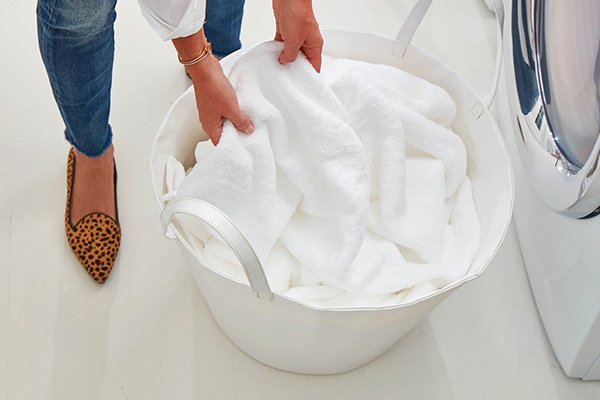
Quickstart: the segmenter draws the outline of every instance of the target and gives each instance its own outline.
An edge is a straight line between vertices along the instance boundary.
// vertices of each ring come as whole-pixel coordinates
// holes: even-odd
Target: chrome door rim
[[[509,14],[508,25],[505,31],[508,36],[506,51],[512,56],[506,58],[507,62],[506,67],[509,79],[508,85],[513,111],[516,115],[518,129],[517,136],[517,146],[529,179],[536,192],[543,202],[557,212],[575,218],[584,218],[600,213],[600,178],[598,178],[598,164],[600,156],[600,132],[592,130],[586,139],[596,140],[592,147],[586,144],[582,147],[585,152],[584,157],[577,158],[566,144],[569,132],[552,120],[552,107],[549,89],[548,69],[552,67],[544,58],[547,54],[545,35],[546,6],[553,0],[513,0]],[[591,11],[595,14],[591,18],[597,19],[596,23],[600,25],[600,7],[593,6]],[[581,51],[594,51],[594,44],[597,58],[597,43],[592,43],[592,49],[581,48]],[[594,89],[598,89],[598,77],[590,84],[595,84]],[[581,42],[572,45],[586,47]],[[597,105],[591,104],[593,110]]]

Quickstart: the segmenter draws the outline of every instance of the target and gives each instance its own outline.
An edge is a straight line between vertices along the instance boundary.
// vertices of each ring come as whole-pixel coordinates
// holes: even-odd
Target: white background
[[[449,298],[387,354],[363,368],[339,376],[313,377],[283,373],[257,363],[235,348],[215,325],[183,259],[174,245],[162,236],[151,188],[148,164],[153,136],[170,104],[189,84],[170,44],[161,42],[144,22],[134,0],[123,1],[118,5],[117,42],[112,115],[119,175],[119,200],[124,237],[117,265],[105,286],[96,285],[78,264],[67,245],[63,229],[67,145],[62,139],[62,126],[37,49],[34,0],[19,0],[4,5],[0,18],[0,264],[0,399],[279,399],[581,399],[600,398],[600,383],[586,383],[566,378],[553,355],[536,312],[513,230],[487,273]],[[495,38],[494,19],[481,0],[436,0],[415,41],[445,61],[465,76],[481,92],[492,73]],[[359,28],[394,35],[415,0],[314,0],[321,24]],[[245,45],[272,38],[274,25],[268,0],[248,0],[243,36]]]

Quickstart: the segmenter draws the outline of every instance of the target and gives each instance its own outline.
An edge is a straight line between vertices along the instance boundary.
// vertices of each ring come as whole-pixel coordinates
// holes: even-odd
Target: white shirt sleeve
[[[138,0],[142,13],[149,23],[163,40],[169,40],[181,37],[189,36],[197,32],[202,28],[205,18],[206,0]]]

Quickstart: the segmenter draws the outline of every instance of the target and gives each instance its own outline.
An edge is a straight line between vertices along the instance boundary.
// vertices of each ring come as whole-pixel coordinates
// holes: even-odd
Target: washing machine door
[[[598,169],[600,146],[600,0],[512,0],[510,24],[505,30],[512,45],[512,63],[514,78],[509,85],[509,91],[517,113],[518,125],[517,146],[531,184],[542,201],[557,212],[573,218],[591,217],[600,213],[600,179]]]

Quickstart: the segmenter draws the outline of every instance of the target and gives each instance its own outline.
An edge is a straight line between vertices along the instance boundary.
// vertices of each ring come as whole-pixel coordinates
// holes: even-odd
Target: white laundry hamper
[[[189,90],[175,102],[169,111],[157,135],[151,166],[154,191],[161,210],[161,219],[167,236],[176,240],[189,262],[195,281],[200,288],[217,323],[234,344],[258,361],[279,369],[306,374],[336,374],[356,368],[383,354],[457,288],[481,275],[494,257],[505,235],[511,218],[513,199],[513,181],[509,161],[501,134],[488,109],[498,80],[484,99],[477,95],[462,78],[445,65],[411,44],[411,39],[432,0],[420,0],[395,40],[375,34],[336,29],[323,30],[325,46],[324,53],[333,56],[391,65],[443,87],[455,101],[458,113],[452,127],[465,143],[468,155],[468,174],[471,178],[475,203],[479,214],[482,232],[481,245],[467,274],[459,280],[416,301],[392,307],[353,309],[320,309],[272,292],[260,263],[250,245],[228,217],[211,205],[200,200],[182,199],[166,204],[163,200],[166,190],[165,173],[167,158],[172,155],[188,168],[194,164],[194,150],[198,142],[209,139],[199,128],[194,97]],[[247,281],[241,281],[218,272],[205,262],[192,243],[185,223],[191,215],[212,227],[211,232],[220,234],[236,254],[245,270]],[[502,4],[495,0],[497,17],[502,21]],[[235,53],[222,61],[227,72]],[[184,221],[175,216],[188,214]]]

